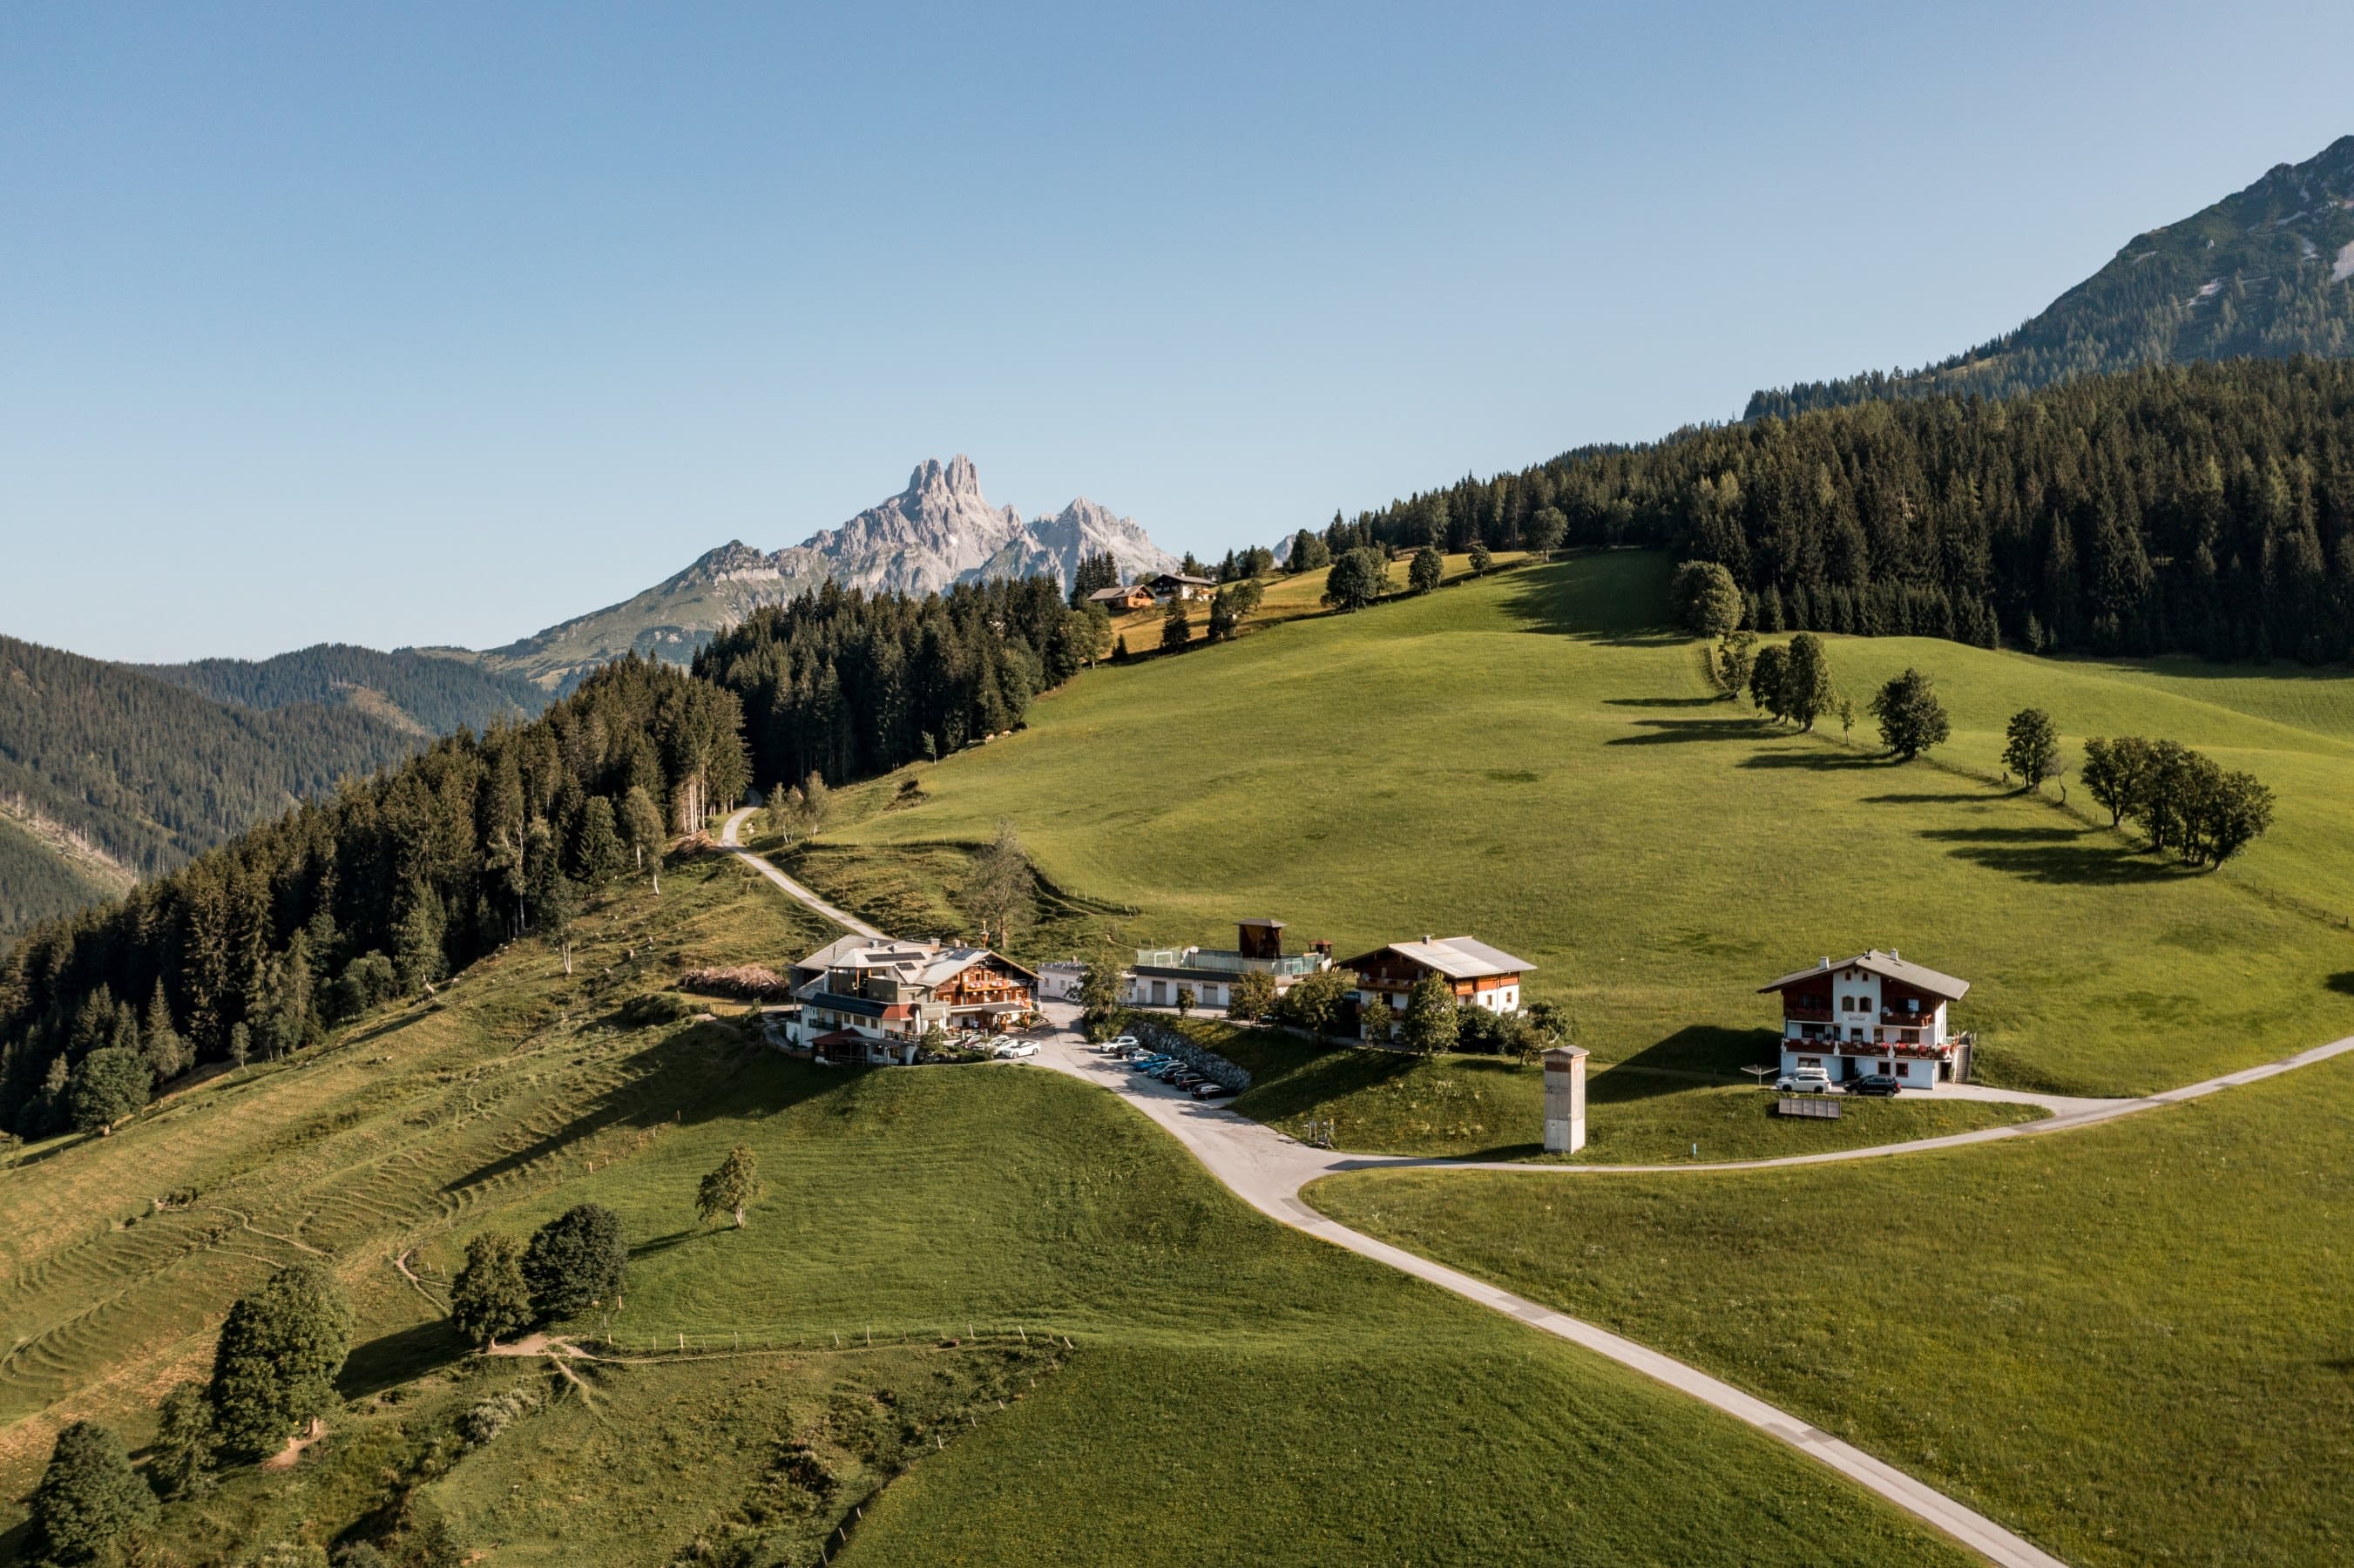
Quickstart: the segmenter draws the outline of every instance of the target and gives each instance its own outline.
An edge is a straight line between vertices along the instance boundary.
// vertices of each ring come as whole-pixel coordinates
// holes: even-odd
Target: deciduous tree
[[[1450,982],[1436,972],[1425,972],[1408,990],[1403,1033],[1405,1045],[1421,1054],[1436,1054],[1454,1048],[1459,1031],[1458,1005]]]
[[[208,1394],[214,1425],[225,1450],[241,1457],[260,1459],[278,1450],[305,1423],[323,1416],[335,1404],[334,1380],[345,1361],[354,1319],[341,1291],[319,1266],[306,1262],[281,1267],[258,1289],[234,1303],[220,1333]]]
[[[1409,588],[1415,594],[1426,594],[1440,587],[1444,577],[1444,560],[1439,549],[1426,543],[1416,551],[1409,567]]]
[[[1712,640],[1721,639],[1739,627],[1745,606],[1743,595],[1726,567],[1715,561],[1689,561],[1679,567],[1671,581],[1671,596],[1679,623],[1694,634]]]
[[[1885,683],[1873,697],[1870,709],[1877,719],[1883,742],[1902,760],[1909,761],[1950,737],[1949,721],[1929,677],[1915,668],[1909,668]]]
[[[1230,986],[1225,1014],[1229,1020],[1255,1022],[1264,1018],[1274,1009],[1277,1000],[1277,989],[1273,977],[1261,970],[1247,970],[1237,976]]]
[[[469,1241],[464,1262],[451,1283],[450,1317],[453,1327],[471,1342],[482,1346],[493,1345],[500,1337],[519,1333],[533,1322],[534,1300],[522,1269],[523,1247],[514,1237],[499,1232],[484,1232]]]
[[[758,1197],[761,1190],[756,1154],[747,1145],[735,1145],[721,1165],[703,1178],[697,1192],[697,1216],[706,1222],[717,1214],[731,1213],[735,1228],[746,1226],[745,1209]]]
[[[2001,758],[2005,767],[2020,779],[2023,789],[2037,791],[2044,779],[2056,774],[2059,767],[2059,736],[2051,715],[2040,707],[2028,707],[2011,715],[2007,727],[2007,744]]]
[[[29,1499],[32,1560],[66,1566],[108,1562],[137,1532],[154,1520],[156,1499],[133,1468],[122,1441],[109,1428],[80,1420],[65,1427],[57,1437],[48,1464]]]
[[[1361,609],[1376,601],[1387,588],[1387,560],[1380,551],[1368,548],[1352,548],[1331,565],[1321,600],[1328,606],[1344,612]]]
[[[1777,721],[1785,715],[1782,705],[1788,662],[1787,648],[1780,644],[1765,644],[1757,649],[1751,666],[1749,691],[1755,708],[1767,712]]]
[[[1820,638],[1811,632],[1800,632],[1789,639],[1781,686],[1780,713],[1809,732],[1819,715],[1827,711],[1836,699],[1827,650]]]
[[[104,1133],[145,1106],[151,1083],[149,1065],[138,1052],[117,1046],[107,1046],[92,1051],[72,1068],[69,1080],[68,1099],[72,1125],[78,1131]]]
[[[629,1255],[620,1217],[611,1209],[588,1202],[568,1210],[535,1231],[521,1264],[536,1318],[546,1322],[576,1316],[595,1302],[615,1296],[623,1282]]]
[[[204,1383],[189,1380],[177,1384],[166,1393],[160,1405],[157,1435],[150,1447],[148,1478],[151,1489],[166,1500],[200,1496],[210,1489],[217,1440]]]

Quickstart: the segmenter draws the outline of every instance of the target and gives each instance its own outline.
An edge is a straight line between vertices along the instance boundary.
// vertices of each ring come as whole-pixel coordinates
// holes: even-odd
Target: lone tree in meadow
[[[1417,979],[1409,990],[1404,1022],[1404,1044],[1421,1054],[1436,1054],[1454,1048],[1461,1027],[1457,1001],[1451,984],[1443,977],[1432,971]]]
[[[1469,566],[1475,576],[1483,576],[1493,565],[1493,556],[1484,540],[1475,537],[1469,544],[1468,550]]]
[[[1013,927],[1034,914],[1037,877],[1016,829],[1011,820],[1001,820],[991,844],[976,858],[965,884],[965,901],[1001,948],[1008,939]]]
[[[1223,591],[1214,597],[1210,609],[1205,640],[1213,644],[1233,641],[1235,633],[1236,615],[1229,593]]]
[[[1793,636],[1787,645],[1781,687],[1781,714],[1799,725],[1802,730],[1810,731],[1819,716],[1829,711],[1836,699],[1827,651],[1822,640],[1813,632],[1802,631]]]
[[[1909,761],[1950,737],[1948,716],[1936,696],[1930,678],[1915,668],[1909,668],[1882,686],[1871,702],[1871,711],[1877,719],[1883,742],[1901,760]]]
[[[820,832],[831,816],[832,806],[832,792],[821,772],[812,768],[800,786],[801,816],[804,834],[813,837]]]
[[[1444,560],[1439,549],[1426,543],[1417,549],[1412,558],[1409,568],[1409,588],[1415,594],[1426,594],[1440,587],[1444,577]]]
[[[1559,546],[1567,531],[1567,516],[1558,507],[1547,506],[1541,509],[1529,519],[1523,529],[1522,539],[1526,547],[1538,553],[1541,557],[1549,557],[1551,552]]]
[[[1229,1020],[1254,1022],[1265,1017],[1274,1009],[1277,1000],[1277,988],[1272,976],[1258,970],[1246,970],[1237,977],[1230,988],[1225,1015]]]
[[[149,1449],[148,1484],[161,1498],[175,1499],[201,1496],[211,1489],[217,1436],[204,1383],[187,1380],[169,1390],[159,1406],[158,1431]]]
[[[469,1341],[482,1347],[493,1346],[501,1336],[518,1334],[532,1322],[533,1298],[522,1269],[523,1247],[512,1235],[488,1231],[469,1242],[463,1264],[451,1284],[450,1317],[453,1327]]]
[[[2028,707],[2012,715],[2007,727],[2007,744],[2001,758],[2006,768],[2020,779],[2024,790],[2039,790],[2042,781],[2059,772],[2059,736],[2051,715],[2038,707]]]
[[[279,1269],[260,1288],[235,1302],[221,1330],[208,1396],[215,1427],[224,1449],[240,1457],[261,1458],[278,1451],[306,1423],[322,1418],[337,1402],[333,1383],[346,1356],[354,1316],[340,1289],[319,1266],[305,1261]]]
[[[1182,594],[1172,596],[1164,613],[1161,635],[1160,645],[1164,653],[1183,652],[1191,641],[1192,627],[1185,601]]]
[[[119,1549],[156,1517],[156,1497],[133,1468],[122,1443],[109,1428],[81,1420],[64,1428],[57,1437],[49,1462],[30,1498],[30,1534],[28,1562],[71,1565],[119,1561]]]
[[[762,1190],[758,1177],[757,1157],[748,1146],[735,1145],[720,1166],[704,1177],[699,1187],[696,1204],[698,1218],[705,1222],[721,1213],[732,1213],[735,1229],[746,1227],[746,1208],[758,1197]]]
[[[1739,627],[1745,606],[1744,596],[1727,568],[1716,562],[1689,561],[1679,567],[1671,581],[1672,600],[1679,623],[1694,634],[1712,640],[1722,639]]]
[[[619,1215],[606,1206],[583,1203],[571,1209],[535,1231],[521,1264],[536,1319],[550,1321],[576,1316],[593,1303],[617,1295],[624,1278],[629,1255]]]
[[[1382,551],[1363,547],[1349,550],[1331,565],[1321,600],[1327,606],[1346,613],[1373,603],[1387,590],[1387,561]]]
[[[68,1097],[72,1125],[77,1130],[108,1135],[113,1127],[145,1106],[151,1084],[151,1070],[144,1057],[133,1048],[109,1045],[90,1052],[70,1071]]]

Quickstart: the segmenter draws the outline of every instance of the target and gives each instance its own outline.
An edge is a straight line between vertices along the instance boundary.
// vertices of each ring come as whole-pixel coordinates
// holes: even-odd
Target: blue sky
[[[1937,357],[2016,324],[2125,243],[2353,130],[2354,5],[2266,6],[1433,6],[932,7],[16,5],[0,22],[0,630],[112,658],[260,655],[315,641],[493,645],[633,593],[731,536],[773,549],[896,491],[918,459],[970,452],[991,500],[1039,513],[1083,493],[1137,518],[1170,546],[1214,554],[1460,475],[1737,412],[1753,387]]]

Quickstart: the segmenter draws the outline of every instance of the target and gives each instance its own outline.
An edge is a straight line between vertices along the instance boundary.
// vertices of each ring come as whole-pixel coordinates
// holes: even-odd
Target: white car
[[[1095,1048],[1098,1053],[1115,1056],[1122,1055],[1138,1048],[1140,1042],[1132,1035],[1123,1035],[1098,1044]]]
[[[1785,1094],[1829,1094],[1833,1086],[1826,1071],[1819,1067],[1800,1067],[1779,1078],[1776,1085],[1776,1091]]]
[[[1019,1059],[1037,1055],[1040,1047],[1034,1042],[1009,1040],[996,1046],[993,1053],[994,1057],[1004,1059]]]

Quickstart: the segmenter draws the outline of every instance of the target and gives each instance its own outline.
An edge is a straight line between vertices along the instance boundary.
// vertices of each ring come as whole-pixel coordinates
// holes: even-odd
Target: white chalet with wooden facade
[[[1784,1006],[1779,1072],[1787,1075],[1802,1067],[1821,1068],[1835,1084],[1874,1073],[1893,1075],[1904,1088],[1932,1089],[1940,1079],[1967,1080],[1972,1038],[1951,1029],[1947,1009],[1968,992],[1970,983],[1903,959],[1897,952],[1874,949],[1841,961],[1822,958],[1816,966],[1781,977],[1760,988],[1759,994],[1779,992]]]
[[[963,1031],[987,1032],[1026,1025],[1034,1012],[1038,976],[988,948],[854,937],[841,938],[791,966],[790,983],[801,1011],[790,1033],[796,1044],[838,1062],[911,1065],[922,1034],[936,1026],[951,1034]]]
[[[1341,967],[1356,972],[1360,987],[1352,993],[1364,1039],[1379,1042],[1394,1036],[1414,985],[1426,975],[1437,974],[1447,983],[1459,1006],[1512,1013],[1522,1008],[1523,976],[1533,965],[1469,937],[1437,938],[1426,936],[1418,941],[1397,942],[1345,961]]]

